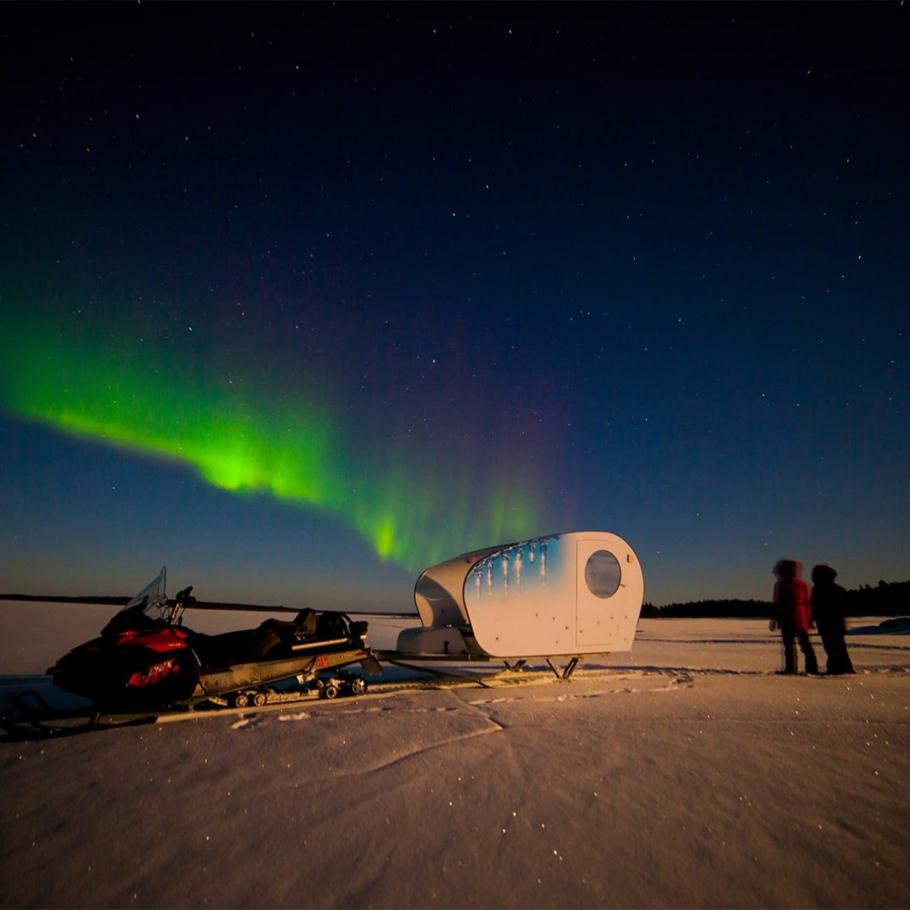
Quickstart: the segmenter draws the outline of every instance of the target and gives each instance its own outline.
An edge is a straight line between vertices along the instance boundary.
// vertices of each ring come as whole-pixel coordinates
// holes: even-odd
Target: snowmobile
[[[158,576],[124,606],[102,629],[100,636],[73,649],[47,670],[55,685],[64,691],[91,699],[96,706],[119,711],[139,711],[192,706],[206,702],[216,705],[262,705],[276,697],[275,684],[291,683],[299,694],[312,690],[327,698],[341,693],[360,694],[367,688],[363,677],[347,672],[322,680],[320,674],[358,662],[369,676],[382,672],[366,641],[368,623],[351,620],[345,613],[299,610],[289,622],[268,618],[256,628],[210,635],[193,631],[182,624],[183,612],[195,604],[191,585],[169,600],[165,594],[166,570],[163,566]]]

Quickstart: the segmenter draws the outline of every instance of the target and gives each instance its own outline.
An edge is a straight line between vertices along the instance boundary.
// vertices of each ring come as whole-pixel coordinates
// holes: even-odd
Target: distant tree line
[[[770,601],[735,599],[709,599],[691,602],[673,603],[661,606],[645,603],[641,614],[643,618],[687,617],[720,618],[768,618],[773,607]],[[890,583],[880,580],[876,586],[864,585],[846,591],[847,615],[852,616],[893,616],[910,615],[910,580]]]
[[[721,618],[766,618],[771,615],[772,602],[753,599],[706,599],[697,601],[656,606],[649,602],[644,603],[641,613],[642,618],[686,617]],[[880,580],[876,586],[866,585],[846,590],[847,612],[848,616],[899,616],[910,615],[910,580],[890,583]],[[123,605],[130,599],[126,596],[72,596],[30,595],[21,594],[0,594],[0,600],[61,602]],[[196,608],[223,609],[246,609],[254,605],[207,602],[197,602]],[[296,609],[280,606],[261,606],[262,610],[296,612]],[[387,614],[401,617],[413,614],[396,614]]]

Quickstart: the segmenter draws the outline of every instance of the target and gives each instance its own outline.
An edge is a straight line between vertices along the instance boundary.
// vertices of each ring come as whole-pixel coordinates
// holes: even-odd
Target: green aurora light
[[[407,452],[393,451],[377,469],[345,435],[341,422],[324,399],[297,391],[280,399],[250,383],[212,379],[195,358],[150,357],[150,345],[73,331],[52,331],[25,317],[0,337],[0,405],[13,416],[44,424],[65,433],[192,466],[208,484],[236,493],[264,493],[334,515],[363,535],[379,557],[415,570],[464,551],[538,533],[537,510],[526,492],[530,485],[511,479],[498,483],[488,476],[472,477],[472,469],[430,452],[420,459]]]

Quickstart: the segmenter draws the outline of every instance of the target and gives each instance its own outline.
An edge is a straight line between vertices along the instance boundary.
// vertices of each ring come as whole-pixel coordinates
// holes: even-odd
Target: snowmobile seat
[[[311,638],[317,634],[317,616],[316,611],[306,608],[299,611],[293,620],[293,624],[296,628],[296,636],[300,639]]]
[[[193,639],[193,646],[204,668],[227,667],[235,664],[256,662],[266,659],[270,652],[282,645],[282,635],[268,624],[276,620],[267,620],[255,629],[235,631],[214,635],[196,634]]]

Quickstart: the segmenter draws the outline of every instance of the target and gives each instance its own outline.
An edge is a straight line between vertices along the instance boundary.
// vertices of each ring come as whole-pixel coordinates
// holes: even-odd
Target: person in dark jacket
[[[783,559],[778,561],[773,570],[778,579],[774,587],[773,598],[775,613],[771,623],[772,629],[779,625],[781,632],[784,651],[784,673],[793,674],[797,672],[797,640],[804,655],[806,672],[813,675],[818,673],[817,659],[808,634],[812,621],[811,605],[808,587],[800,577],[801,565],[794,560]]]
[[[811,597],[812,615],[815,621],[827,655],[827,674],[855,673],[852,664],[845,641],[846,624],[845,619],[845,591],[841,586],[835,583],[836,571],[827,565],[816,565],[812,571],[813,587]]]

